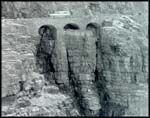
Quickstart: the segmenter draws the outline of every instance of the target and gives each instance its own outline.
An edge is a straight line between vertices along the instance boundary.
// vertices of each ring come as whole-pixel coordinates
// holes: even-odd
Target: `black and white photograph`
[[[44,116],[53,117],[59,117],[63,116],[72,117],[90,116],[99,117],[117,117],[137,116],[135,117],[149,116],[149,56],[148,52],[149,46],[149,1],[1,1],[1,117],[15,116],[20,117],[24,116],[29,117],[29,116],[40,117]]]

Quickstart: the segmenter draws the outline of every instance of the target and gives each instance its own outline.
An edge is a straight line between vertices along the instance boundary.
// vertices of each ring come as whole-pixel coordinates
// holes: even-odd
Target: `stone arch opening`
[[[100,25],[98,23],[92,22],[86,25],[86,30],[94,32],[93,33],[93,34],[98,35],[99,29],[100,29]]]
[[[52,25],[44,25],[40,27],[38,31],[39,35],[42,37],[46,37],[50,40],[55,40],[57,35],[57,29]]]
[[[66,24],[64,27],[64,30],[79,30],[80,29],[78,25],[74,23],[68,23],[70,24]]]
[[[100,27],[100,25],[98,23],[92,22],[88,24],[87,23],[86,29],[95,28],[96,29]]]
[[[55,51],[55,47],[57,38],[57,30],[55,26],[51,25],[42,25],[38,30],[38,32],[41,37],[40,36],[40,41],[38,45],[37,43],[37,48],[36,57],[37,71],[38,69],[39,73],[44,74],[44,77],[46,81],[45,80],[45,85],[51,84],[55,84],[55,65],[53,61],[56,55]]]

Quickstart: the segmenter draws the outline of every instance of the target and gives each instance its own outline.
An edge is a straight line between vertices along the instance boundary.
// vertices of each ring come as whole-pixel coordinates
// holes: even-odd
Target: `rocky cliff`
[[[130,16],[135,10],[124,10],[128,7],[121,7],[121,5],[133,5],[135,9],[139,3],[125,4],[127,3],[100,3],[95,7],[91,7],[92,16],[96,14],[100,17],[96,17],[91,16],[82,18],[44,18],[22,19],[3,19],[2,22],[2,115],[7,116],[78,116],[148,116],[148,32],[148,27],[146,13],[144,15],[146,19],[135,19],[138,15]],[[17,8],[22,10],[22,4],[36,5],[40,7],[45,4],[37,4],[20,2],[8,5],[10,3],[3,2],[4,14],[8,13],[9,15],[8,9],[13,9]],[[104,8],[109,7],[108,14],[109,12],[118,13],[118,7],[125,9],[117,14],[107,15]],[[73,4],[66,2],[67,9],[76,5],[77,7],[79,3]],[[99,8],[101,13],[105,13],[98,15],[94,10],[95,8]],[[95,6],[97,4],[84,2],[84,6],[89,5]],[[26,17],[30,17],[31,12],[27,10]],[[52,8],[58,9],[57,8],[56,2]],[[17,3],[21,7],[14,7]],[[12,13],[18,14],[17,10]],[[146,10],[141,8],[140,12]],[[69,7],[67,6],[68,4],[72,5]],[[126,15],[120,15],[120,13],[124,14]],[[39,11],[42,14],[43,16],[43,12]],[[141,3],[145,5],[147,3]]]

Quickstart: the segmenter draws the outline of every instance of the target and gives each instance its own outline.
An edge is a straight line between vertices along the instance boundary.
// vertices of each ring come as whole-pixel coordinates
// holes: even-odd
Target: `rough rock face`
[[[41,96],[38,96],[30,98],[28,96],[18,97],[12,105],[9,104],[9,107],[6,105],[3,106],[2,113],[3,116],[67,116],[71,114],[68,113],[72,113],[71,115],[76,116],[80,114],[72,107],[72,102],[69,96],[63,94],[58,91],[59,92],[54,91],[56,88],[51,86],[52,87],[48,90],[52,90],[48,92],[47,91],[43,92],[42,92]],[[54,102],[49,102],[52,101]],[[51,91],[53,90],[53,92]]]
[[[2,2],[2,16],[8,18],[31,18],[45,17],[49,15],[47,14],[53,13],[56,11],[67,10],[71,12],[71,16],[79,17],[88,15],[92,15],[107,14],[124,14],[129,15],[138,14],[144,16],[143,12],[148,13],[148,3],[146,2],[117,2],[100,2],[96,1],[98,2]]]
[[[128,17],[123,17],[109,21],[103,21],[105,22],[109,22],[109,26],[108,24],[104,24],[101,28],[101,33],[100,42],[98,42],[98,56],[97,66],[98,80],[102,85],[101,87],[99,83],[98,82],[99,89],[100,94],[104,94],[101,102],[102,104],[102,114],[105,114],[106,116],[111,115],[127,115],[132,114],[133,116],[136,115],[140,111],[139,115],[146,114],[148,113],[147,109],[144,108],[148,108],[148,97],[147,99],[148,92],[148,88],[147,90],[148,84],[148,50],[148,45],[147,38],[145,37],[141,37],[140,30],[140,25],[135,23],[133,20]],[[104,84],[105,82],[105,88],[104,92],[101,88],[104,86]],[[139,107],[135,105],[140,104]],[[147,102],[141,102],[143,101],[147,101]],[[103,84],[102,82],[103,80],[104,82]],[[146,56],[141,56],[144,55]]]
[[[147,116],[148,114],[148,40],[147,31],[148,30],[143,30],[143,26],[138,23],[130,16],[121,15],[119,18],[113,17],[93,18],[85,20],[68,19],[46,19],[42,20],[38,19],[15,20],[3,20],[2,23],[2,115],[5,116]],[[73,23],[69,25],[65,25],[72,20]],[[146,29],[147,29],[147,25],[145,23]]]
[[[3,34],[2,38],[5,40],[2,40],[2,45],[3,43],[2,50],[3,50],[2,53],[2,83],[6,83],[2,85],[2,97],[18,93],[20,88],[19,81],[26,81],[27,78],[32,78],[32,76],[30,76],[34,70],[35,68],[35,57],[33,53],[34,42],[34,38],[33,37],[31,41],[31,36],[25,35],[26,31],[25,26],[20,24],[15,23],[10,25],[10,24],[4,26],[3,29],[2,34]],[[12,40],[13,38],[13,42]],[[9,30],[6,30],[7,29]]]

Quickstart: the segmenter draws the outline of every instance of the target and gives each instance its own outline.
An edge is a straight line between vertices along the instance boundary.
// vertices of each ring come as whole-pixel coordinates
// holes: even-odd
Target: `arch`
[[[78,25],[74,23],[68,23],[70,24],[66,24],[64,27],[64,30],[70,30],[68,29],[75,30],[79,30],[80,29]]]
[[[100,28],[100,25],[98,23],[92,22],[86,25],[86,29],[88,30],[92,28],[96,29]]]
[[[54,40],[55,40],[57,35],[57,29],[52,25],[44,25],[40,27],[38,31],[39,35],[41,35],[42,37],[45,36],[49,38],[47,39]]]
[[[93,22],[90,23],[86,25],[86,30],[88,30],[92,31],[94,35],[99,35],[100,27],[101,26],[97,23]]]

